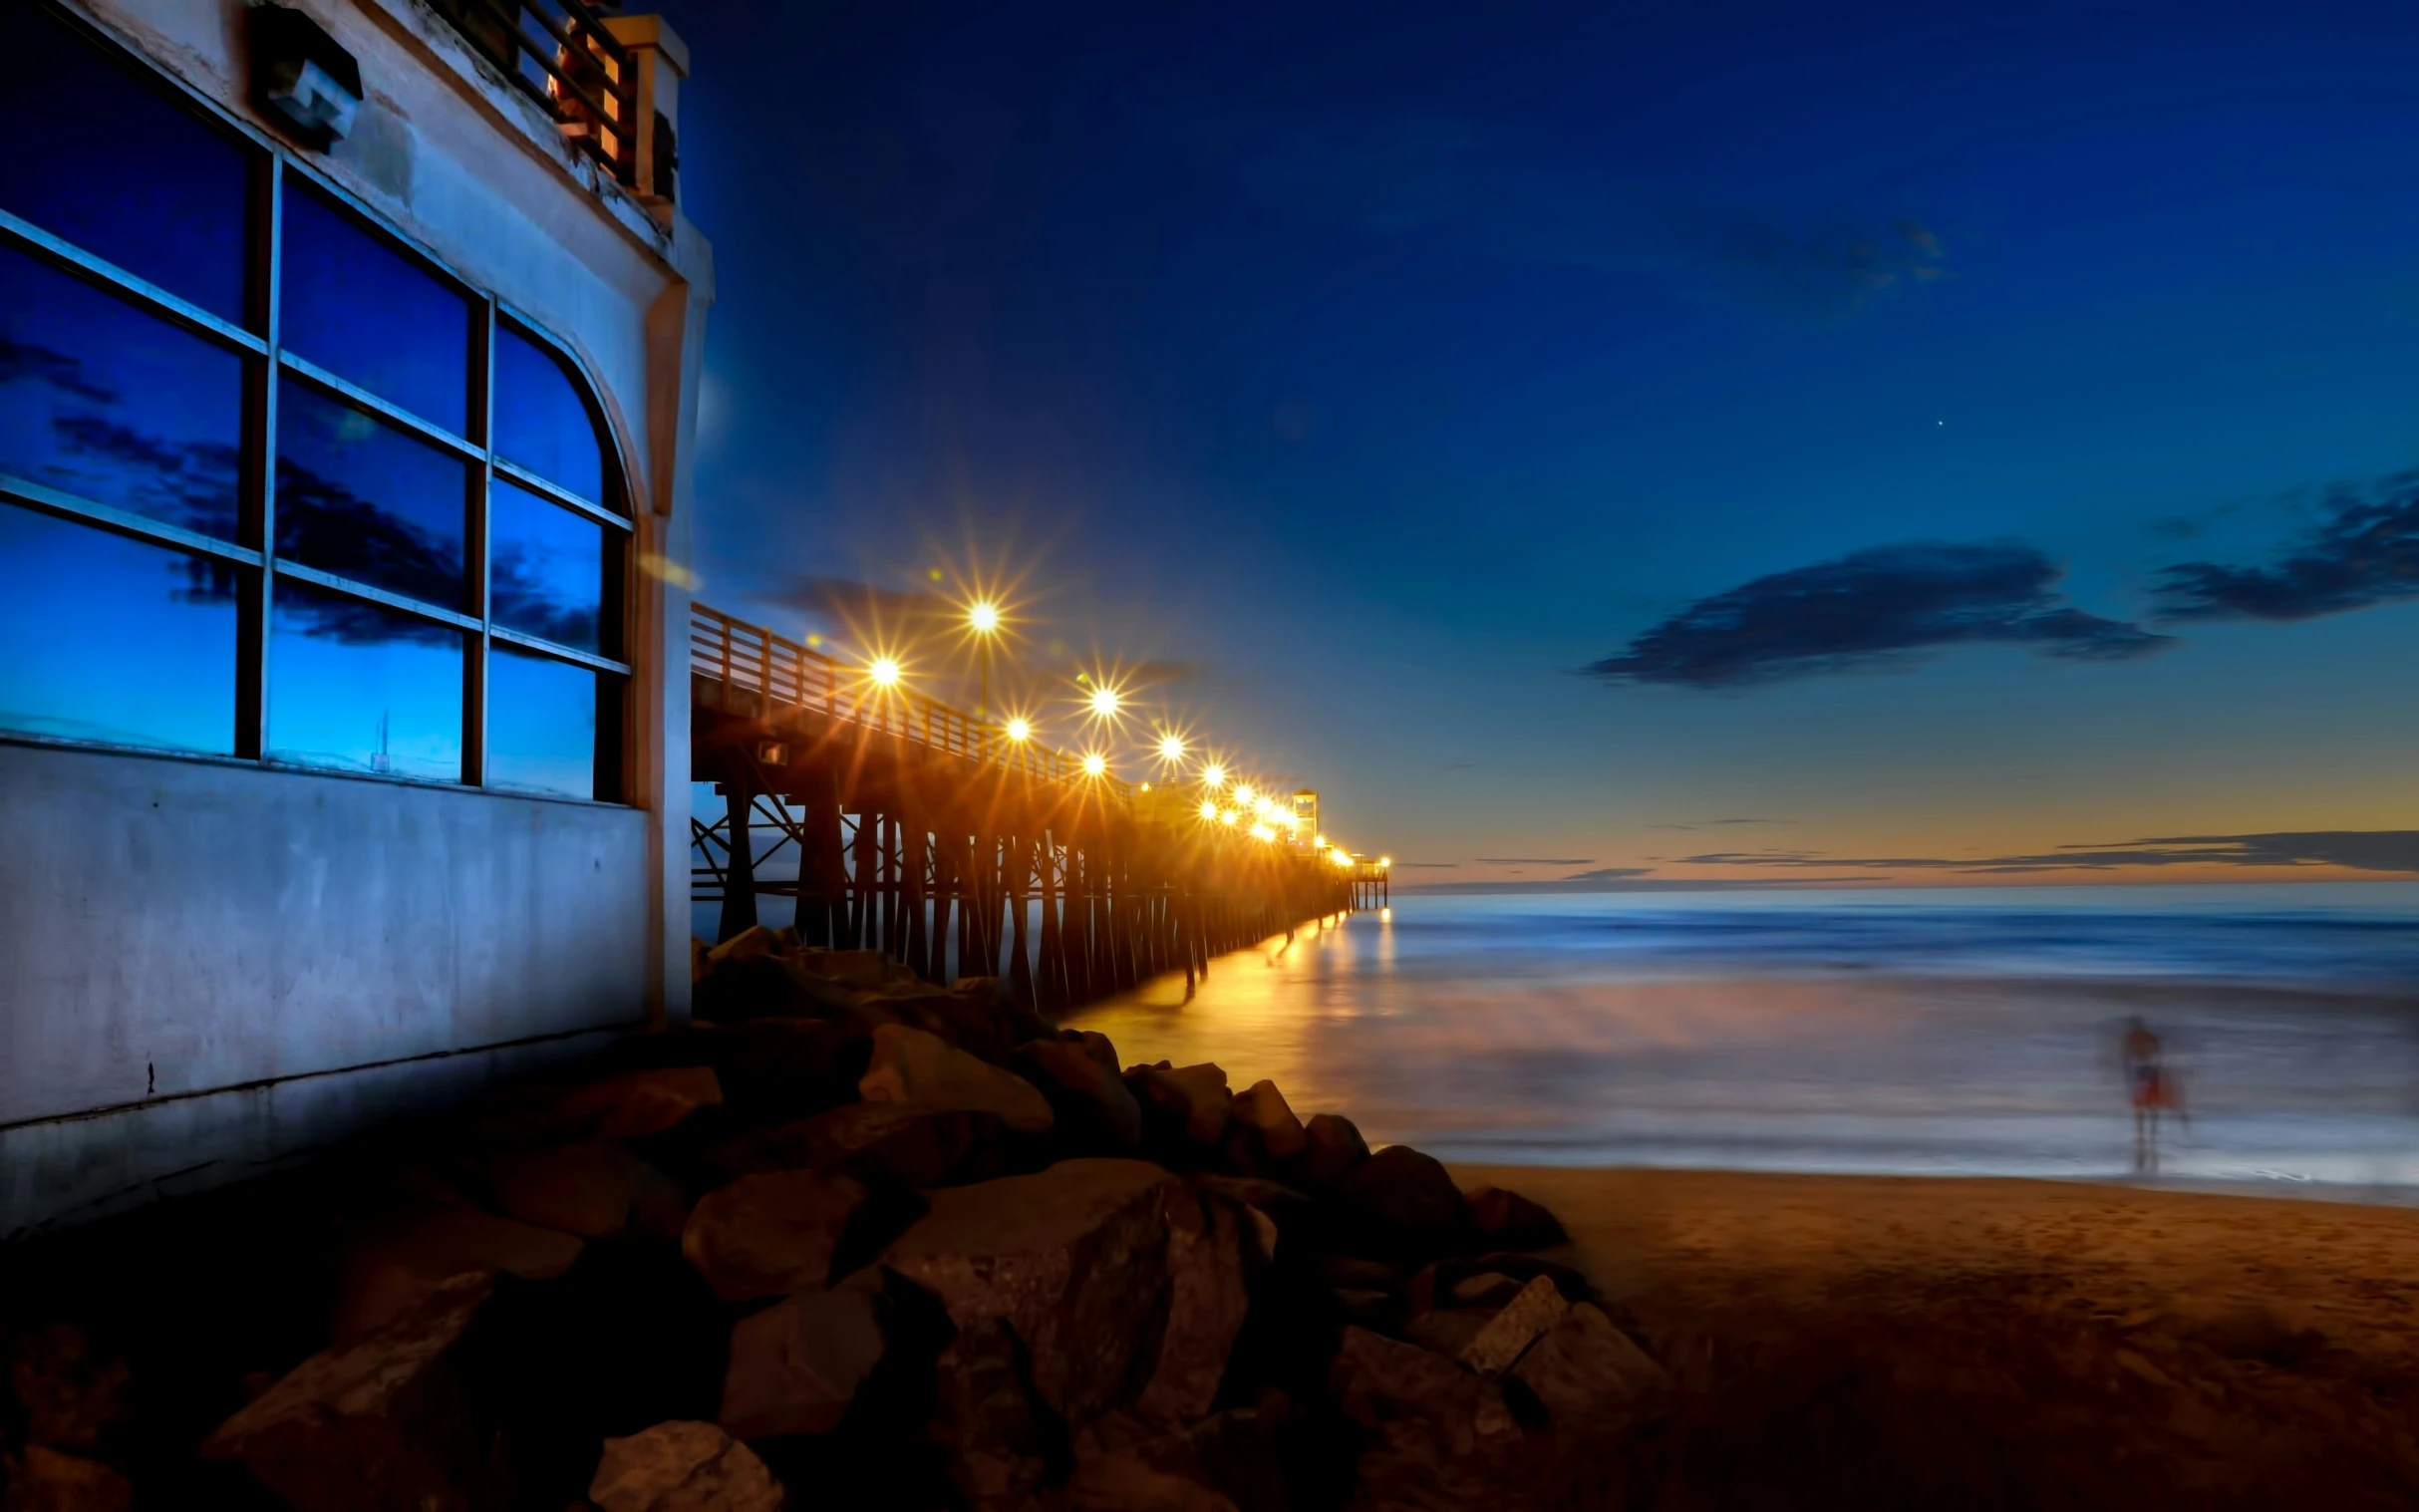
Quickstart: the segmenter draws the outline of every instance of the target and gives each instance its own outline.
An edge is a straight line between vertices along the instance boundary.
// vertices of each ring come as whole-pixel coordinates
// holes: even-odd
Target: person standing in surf
[[[2140,1017],[2130,1019],[2122,1041],[2122,1058],[2134,1119],[2135,1135],[2134,1168],[2137,1173],[2153,1173],[2159,1168],[2158,1142],[2162,1112],[2181,1109],[2179,1090],[2173,1074],[2165,1064],[2161,1042]]]

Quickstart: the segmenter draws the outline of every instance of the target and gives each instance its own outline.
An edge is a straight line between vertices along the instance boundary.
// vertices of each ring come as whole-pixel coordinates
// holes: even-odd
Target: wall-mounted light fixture
[[[322,151],[349,134],[364,98],[358,62],[306,13],[286,7],[261,3],[250,11],[249,25],[252,78],[257,103],[315,149]]]

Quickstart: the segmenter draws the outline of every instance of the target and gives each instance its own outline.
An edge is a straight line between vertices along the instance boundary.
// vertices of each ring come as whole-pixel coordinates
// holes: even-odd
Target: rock
[[[1233,1507],[1240,1512],[1286,1512],[1289,1502],[1284,1468],[1276,1452],[1273,1430],[1284,1409],[1284,1392],[1264,1392],[1262,1406],[1227,1410],[1173,1433],[1126,1414],[1113,1413],[1078,1434],[1074,1446],[1076,1469],[1067,1486],[1068,1505],[1076,1509]]]
[[[730,1141],[707,1152],[708,1163],[735,1175],[778,1170],[815,1169],[844,1174],[866,1181],[890,1179],[912,1187],[936,1186],[952,1180],[981,1179],[999,1173],[1001,1121],[995,1114],[926,1109],[893,1103],[851,1102],[821,1113]]]
[[[863,1100],[929,1108],[994,1113],[1011,1129],[1037,1134],[1051,1127],[1054,1117],[1049,1101],[1028,1081],[949,1045],[934,1035],[901,1025],[884,1025],[874,1031],[869,1066],[857,1084]]]
[[[1458,1360],[1496,1314],[1494,1310],[1479,1308],[1445,1308],[1416,1313],[1405,1322],[1401,1331],[1408,1341],[1441,1356]]]
[[[1397,1300],[1388,1292],[1361,1288],[1335,1288],[1332,1295],[1340,1310],[1355,1323],[1379,1328],[1390,1322],[1398,1312]]]
[[[1448,1292],[1451,1305],[1470,1308],[1498,1309],[1506,1305],[1521,1291],[1523,1283],[1500,1272],[1485,1271],[1461,1278],[1450,1285]]]
[[[566,1092],[557,1102],[557,1110],[571,1123],[590,1126],[594,1138],[629,1140],[672,1128],[699,1108],[722,1104],[724,1093],[712,1067],[683,1066],[630,1072]]]
[[[1156,1111],[1185,1141],[1204,1148],[1216,1146],[1229,1123],[1232,1099],[1225,1070],[1213,1062],[1175,1068],[1135,1067],[1124,1078],[1139,1102]]]
[[[1307,1148],[1307,1133],[1273,1080],[1262,1079],[1234,1098],[1233,1113],[1236,1120],[1254,1130],[1264,1153],[1277,1160],[1291,1160]]]
[[[1350,1119],[1338,1114],[1323,1113],[1312,1116],[1305,1126],[1304,1171],[1313,1186],[1327,1186],[1369,1157],[1369,1151],[1360,1132]]]
[[[707,958],[710,969],[729,963],[743,963],[782,954],[782,942],[774,931],[762,925],[755,925],[745,930],[731,939],[708,949]]]
[[[881,987],[886,979],[886,968],[891,964],[881,952],[873,950],[830,950],[810,948],[790,958],[795,971],[854,988],[873,989]]]
[[[1399,1285],[1403,1279],[1401,1268],[1384,1261],[1339,1254],[1323,1254],[1316,1257],[1316,1267],[1323,1280],[1331,1287],[1385,1292]]]
[[[639,1161],[619,1145],[601,1140],[568,1145],[495,1151],[487,1158],[488,1181],[504,1211],[516,1219],[584,1237],[599,1238],[622,1232],[630,1220]]]
[[[125,1512],[133,1506],[134,1486],[118,1471],[95,1461],[56,1450],[37,1442],[27,1444],[21,1459],[0,1453],[0,1486],[6,1486],[5,1499],[0,1502],[7,1512]]]
[[[1490,1244],[1508,1250],[1538,1250],[1568,1241],[1568,1234],[1548,1209],[1509,1190],[1491,1186],[1472,1189],[1465,1196],[1473,1229]]]
[[[1133,1455],[1118,1454],[1081,1463],[1067,1485],[1067,1505],[1076,1512],[1240,1512],[1236,1503],[1219,1491],[1192,1479],[1155,1469]]]
[[[1530,1391],[1559,1430],[1591,1425],[1599,1429],[1613,1428],[1660,1409],[1669,1398],[1672,1384],[1669,1374],[1597,1307],[1583,1303],[1576,1305],[1515,1363],[1510,1376]]]
[[[8,1362],[8,1382],[24,1414],[25,1436],[31,1443],[71,1449],[96,1447],[105,1428],[127,1416],[128,1363],[121,1358],[96,1352],[83,1330],[72,1323],[56,1322],[20,1333],[12,1343]]]
[[[933,1192],[930,1212],[891,1244],[881,1261],[933,1293],[961,1331],[1004,1319],[1030,1354],[1032,1382],[1045,1403],[1071,1423],[1086,1419],[1125,1398],[1133,1359],[1154,1345],[1169,1276],[1169,1216],[1172,1205],[1190,1198],[1181,1182],[1153,1164],[1135,1160],[1079,1159],[1059,1162],[1045,1171]]]
[[[976,1512],[1020,1507],[1049,1474],[1051,1459],[1059,1448],[1049,1414],[1029,1385],[1027,1357],[1012,1327],[996,1317],[961,1329],[936,1361],[936,1435],[947,1445],[949,1478]]]
[[[1250,1208],[1213,1194],[1195,1192],[1171,1202],[1167,1265],[1173,1284],[1155,1367],[1134,1408],[1144,1418],[1171,1425],[1190,1422],[1207,1415],[1214,1403],[1232,1349],[1248,1309],[1244,1248]]]
[[[694,1421],[664,1422],[633,1436],[608,1438],[588,1496],[604,1512],[782,1512],[784,1493],[760,1458],[715,1424]]]
[[[1569,1306],[1551,1280],[1541,1276],[1528,1283],[1468,1344],[1458,1357],[1464,1363],[1483,1374],[1496,1374],[1510,1367],[1539,1336],[1560,1322]]]
[[[1095,1031],[1068,1031],[1061,1032],[1060,1037],[1070,1043],[1075,1044],[1098,1064],[1112,1075],[1122,1077],[1121,1062],[1109,1036]]]
[[[853,1179],[811,1171],[782,1171],[744,1176],[700,1200],[682,1236],[682,1251],[718,1296],[730,1301],[822,1289],[831,1278],[832,1262],[847,1226],[866,1200],[867,1188]]]
[[[1044,1040],[1025,1045],[1016,1053],[1015,1067],[1050,1099],[1061,1129],[1072,1134],[1089,1134],[1129,1149],[1139,1145],[1142,1133],[1142,1111],[1131,1090],[1113,1068],[1104,1068],[1081,1045],[1062,1040]]]
[[[1517,1440],[1521,1433],[1497,1386],[1443,1356],[1356,1327],[1348,1327],[1331,1372],[1331,1383],[1346,1414],[1368,1428],[1407,1419],[1419,1422],[1444,1450],[1456,1455]]]
[[[730,1103],[753,1123],[768,1123],[794,1119],[858,1100],[857,1085],[866,1068],[871,1050],[871,1028],[853,1016],[840,1020],[777,1018],[756,1020],[725,1031],[731,1049],[718,1065]]]
[[[1397,1236],[1433,1241],[1450,1235],[1462,1227],[1467,1213],[1461,1193],[1440,1161],[1407,1146],[1391,1145],[1349,1169],[1333,1183],[1336,1199],[1367,1221]]]
[[[734,1328],[718,1421],[740,1439],[791,1433],[825,1433],[836,1428],[860,1387],[881,1361],[886,1347],[880,1294],[874,1284],[850,1284],[833,1291],[796,1296],[740,1321]]]
[[[692,983],[693,987],[707,976],[711,968],[711,946],[701,938],[692,936]]]
[[[238,1459],[263,1484],[300,1512],[414,1512],[465,1506],[462,1487],[474,1480],[486,1448],[473,1428],[459,1381],[446,1360],[493,1286],[486,1274],[455,1277],[438,1287],[409,1312],[357,1344],[332,1348],[308,1359],[218,1427],[201,1446],[205,1457]]]
[[[331,1341],[340,1348],[361,1341],[403,1316],[449,1279],[465,1274],[492,1276],[502,1273],[533,1281],[563,1276],[581,1255],[583,1241],[569,1234],[460,1206],[415,1203],[399,1207],[360,1227],[351,1237],[339,1267],[337,1304],[331,1324]]]

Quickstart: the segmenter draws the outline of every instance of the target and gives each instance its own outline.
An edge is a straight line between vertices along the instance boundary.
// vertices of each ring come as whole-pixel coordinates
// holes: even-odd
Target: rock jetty
[[[1550,1253],[1565,1237],[1551,1213],[1507,1190],[1461,1190],[1438,1161],[1401,1145],[1372,1151],[1342,1114],[1301,1115],[1271,1081],[1236,1090],[1218,1065],[1123,1065],[1105,1037],[1054,1027],[981,978],[938,989],[874,953],[820,951],[760,928],[699,955],[695,1023],[623,1042],[576,1079],[504,1089],[416,1133],[408,1149],[363,1167],[305,1293],[328,1303],[308,1357],[243,1380],[239,1406],[197,1427],[199,1474],[163,1496],[144,1484],[160,1458],[112,1453],[112,1421],[141,1410],[142,1376],[65,1322],[12,1333],[6,1507],[115,1507],[206,1492],[227,1504],[347,1512],[592,1507],[608,1512],[771,1512],[859,1506],[1011,1512],[1292,1512],[1297,1509],[1603,1507],[1638,1485],[1669,1404],[1670,1380],[1578,1271]]]

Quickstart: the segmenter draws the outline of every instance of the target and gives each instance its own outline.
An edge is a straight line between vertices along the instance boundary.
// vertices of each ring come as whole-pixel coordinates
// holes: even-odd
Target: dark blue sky
[[[1426,881],[1636,872],[1655,880],[1836,874],[1907,879],[2321,873],[2378,859],[2325,836],[2418,824],[2419,508],[2404,472],[2419,457],[2419,14],[2386,6],[2045,6],[1978,20],[1959,6],[815,6],[673,5],[697,66],[683,109],[686,205],[719,252],[699,481],[707,601],[846,637],[830,608],[980,567],[1021,575],[1027,676],[1059,680],[1092,655],[1178,674],[1149,697],[1266,776],[1321,786],[1340,836],[1428,866]]]

